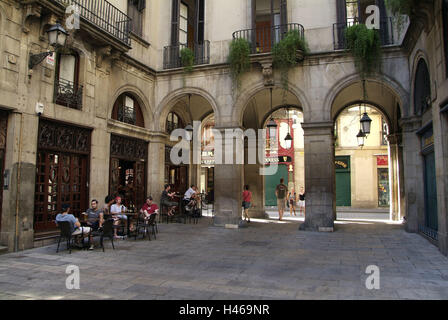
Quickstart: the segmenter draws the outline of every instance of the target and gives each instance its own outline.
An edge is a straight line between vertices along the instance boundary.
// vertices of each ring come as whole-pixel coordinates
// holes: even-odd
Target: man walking
[[[280,180],[280,184],[276,186],[275,194],[277,198],[277,204],[279,212],[279,220],[282,221],[285,208],[286,204],[286,199],[288,191],[288,187],[284,184],[284,180],[282,177]]]

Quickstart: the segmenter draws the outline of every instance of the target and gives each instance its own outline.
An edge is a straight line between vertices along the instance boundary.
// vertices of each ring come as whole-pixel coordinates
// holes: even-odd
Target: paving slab
[[[0,256],[0,300],[27,299],[76,299],[80,300],[105,299],[144,299],[224,300],[269,299],[285,300],[304,299],[308,300],[325,299],[331,300],[342,299],[448,299],[448,258],[442,255],[437,248],[419,235],[406,233],[401,225],[380,221],[365,223],[350,221],[336,222],[336,231],[332,233],[323,233],[299,231],[300,218],[281,223],[275,220],[254,220],[248,228],[233,230],[213,227],[209,218],[202,218],[198,224],[160,224],[157,239],[151,241],[130,239],[117,241],[115,251],[107,241],[105,252],[98,248],[93,251],[73,250],[71,254],[64,250],[57,253],[55,245]],[[366,289],[367,266],[378,265],[380,272],[380,290],[370,290]],[[66,268],[70,265],[78,266],[80,271],[80,290],[70,290],[65,287],[68,275]]]

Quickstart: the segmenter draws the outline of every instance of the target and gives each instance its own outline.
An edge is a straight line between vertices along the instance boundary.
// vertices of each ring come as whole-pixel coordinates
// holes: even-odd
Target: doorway
[[[284,185],[288,185],[289,180],[288,179],[288,166],[283,164],[279,164],[277,172],[273,175],[269,175],[265,176],[265,206],[277,206],[277,198],[275,194],[275,190],[277,186],[280,182],[280,179],[284,178]]]
[[[350,156],[344,156],[335,158],[336,178],[336,206],[347,207],[351,207],[351,167]]]
[[[148,143],[142,140],[115,135],[111,135],[111,142],[110,178],[109,187],[109,194],[113,196],[118,196],[122,197],[123,203],[126,207],[139,207],[145,202],[147,181],[146,176],[146,164]]]
[[[115,197],[119,195],[122,199],[122,203],[127,207],[137,207],[143,204],[145,200],[145,185],[144,181],[145,163],[140,161],[123,160],[116,158],[111,158],[111,173],[110,194]]]
[[[424,185],[425,213],[425,221],[426,227],[436,232],[438,231],[438,221],[437,190],[436,181],[435,158],[435,154],[433,150],[432,151],[424,155]]]

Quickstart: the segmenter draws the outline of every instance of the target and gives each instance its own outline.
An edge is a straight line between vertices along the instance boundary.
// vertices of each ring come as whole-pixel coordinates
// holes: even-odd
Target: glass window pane
[[[61,55],[60,58],[60,65],[59,78],[67,81],[74,82],[75,78],[75,73],[76,57],[73,55]]]

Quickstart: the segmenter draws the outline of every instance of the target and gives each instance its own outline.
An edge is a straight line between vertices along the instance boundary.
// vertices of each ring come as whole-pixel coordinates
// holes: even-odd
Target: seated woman
[[[123,220],[127,222],[127,216],[123,213],[125,213],[127,209],[123,204],[122,206],[122,201],[121,197],[116,197],[115,202],[116,203],[111,206],[110,211],[114,220],[114,225],[116,226],[120,225],[121,221]],[[118,239],[117,230],[118,228],[114,228],[114,237]]]
[[[174,216],[174,210],[177,208],[178,204],[177,202],[170,200],[171,198],[175,196],[175,192],[170,193],[171,186],[168,184],[167,183],[164,187],[164,191],[162,192],[161,199],[161,206],[167,206],[168,208],[168,216]]]
[[[153,214],[157,214],[159,209],[157,205],[158,204],[153,203],[153,199],[150,195],[146,200],[145,204],[142,207],[140,211],[141,214],[145,221],[149,220],[150,216]]]

